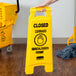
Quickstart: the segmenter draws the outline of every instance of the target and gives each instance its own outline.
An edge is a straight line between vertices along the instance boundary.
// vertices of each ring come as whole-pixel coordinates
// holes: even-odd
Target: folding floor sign
[[[30,14],[31,12],[29,19],[28,33],[27,48],[26,57],[25,72],[27,74],[33,74],[34,70],[34,67],[39,66],[43,66],[45,67],[45,71],[48,72],[53,72],[53,61],[52,46],[52,22],[51,9],[50,7],[43,7],[37,8],[33,7],[32,9],[31,7]],[[37,11],[39,11],[43,9],[44,8],[46,9],[46,17],[44,16],[37,16],[35,17],[36,10]]]

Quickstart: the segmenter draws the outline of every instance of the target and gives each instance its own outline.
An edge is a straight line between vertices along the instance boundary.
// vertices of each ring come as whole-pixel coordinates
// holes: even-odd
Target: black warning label
[[[36,23],[32,26],[35,28],[46,27],[48,27],[48,23],[42,23],[36,24]]]
[[[5,36],[1,36],[1,41],[4,42],[6,38]]]
[[[42,46],[46,44],[47,40],[47,36],[45,34],[41,33],[40,33],[36,35],[34,39],[34,43],[38,46]]]
[[[5,33],[6,32],[2,31],[0,33],[1,41],[4,42],[6,40]]]
[[[45,50],[49,49],[49,47],[33,47],[32,50]]]
[[[48,30],[35,30],[35,33],[42,33],[43,32],[44,33]]]

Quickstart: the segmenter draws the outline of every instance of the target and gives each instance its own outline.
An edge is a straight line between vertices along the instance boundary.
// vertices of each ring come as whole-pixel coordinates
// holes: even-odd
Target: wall
[[[76,0],[75,1],[74,3],[75,7],[75,13],[74,22],[76,26]]]
[[[72,25],[74,25],[74,0],[60,0],[54,4],[51,5],[52,11],[51,13],[53,18],[53,29],[52,27],[53,31],[53,38],[66,38],[71,36],[72,34]],[[13,38],[27,38],[27,34],[28,22],[28,18],[30,14],[30,12],[29,12],[31,7],[35,6],[41,3],[43,0],[20,0],[20,7],[21,5],[20,9],[21,9],[19,14],[18,17],[16,25],[13,27]],[[15,4],[17,2],[14,0],[0,0],[1,1]]]

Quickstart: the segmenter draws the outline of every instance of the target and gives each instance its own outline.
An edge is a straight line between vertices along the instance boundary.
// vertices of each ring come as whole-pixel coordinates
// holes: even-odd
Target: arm
[[[43,7],[48,6],[51,4],[56,2],[57,1],[59,0],[44,0],[46,1],[42,3],[38,6],[37,5],[37,9],[39,7]],[[42,9],[42,11],[45,11],[45,9]]]

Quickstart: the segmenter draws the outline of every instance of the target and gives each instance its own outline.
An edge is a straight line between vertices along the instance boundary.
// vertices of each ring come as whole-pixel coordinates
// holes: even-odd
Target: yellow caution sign
[[[53,72],[53,63],[52,48],[52,20],[51,11],[50,7],[37,8],[33,7],[30,12],[31,12],[31,14],[29,18],[28,34],[27,47],[26,59],[25,72],[27,74],[33,74],[34,72],[34,67],[39,66],[43,66],[45,67],[45,71],[48,72]],[[44,16],[37,16],[35,17],[36,10],[37,11],[38,11],[44,8],[45,8],[46,10],[46,17]]]

